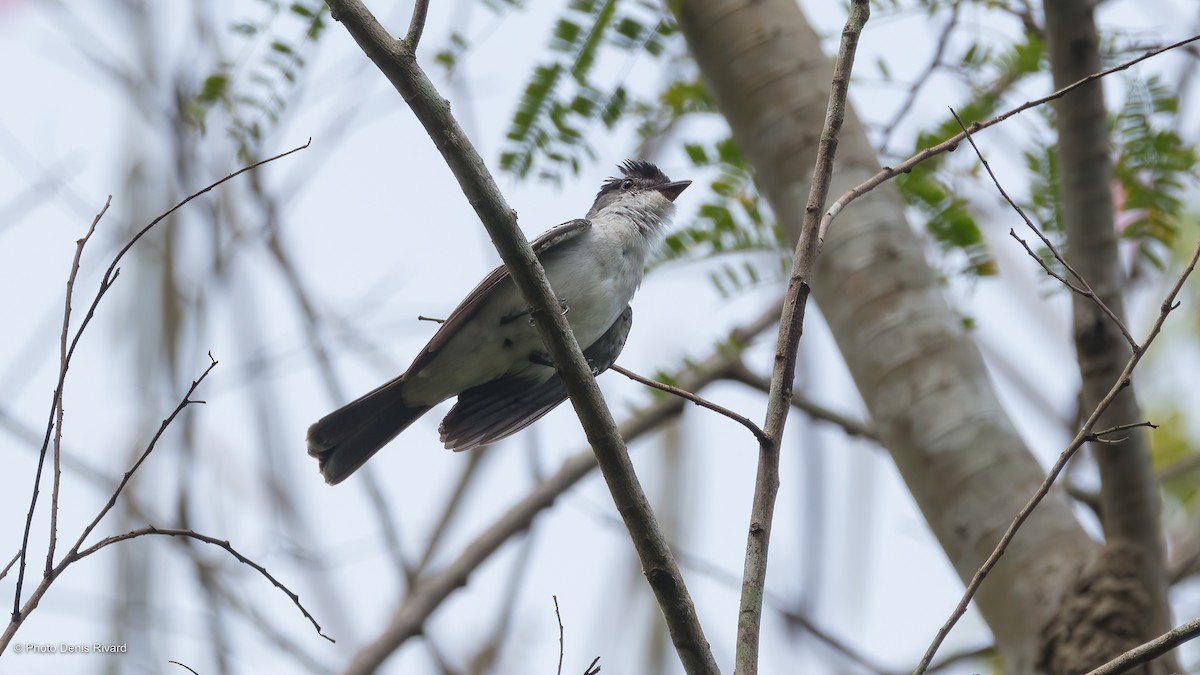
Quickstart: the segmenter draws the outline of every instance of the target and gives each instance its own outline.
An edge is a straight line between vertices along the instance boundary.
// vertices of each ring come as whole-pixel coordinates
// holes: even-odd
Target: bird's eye
[[[620,186],[622,190],[630,190],[633,186],[633,181],[630,179],[626,179],[622,181],[621,186]]]

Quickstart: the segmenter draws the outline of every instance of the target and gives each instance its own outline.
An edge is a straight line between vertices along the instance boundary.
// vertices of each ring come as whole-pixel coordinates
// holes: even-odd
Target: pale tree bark
[[[930,526],[960,577],[968,580],[993,549],[1003,532],[1045,476],[997,400],[978,350],[942,297],[935,274],[925,260],[921,244],[904,217],[902,200],[889,184],[860,199],[837,223],[827,238],[812,289],[882,438]],[[821,49],[818,37],[792,0],[685,0],[670,4],[702,72],[779,221],[795,239],[803,217],[810,173],[829,90],[830,62]],[[1043,631],[1064,592],[1096,550],[1059,494],[1053,492],[1024,526],[976,596],[978,605],[995,635],[1009,673],[1032,672],[1037,662]],[[832,192],[837,195],[878,171],[877,157],[852,109],[847,111]]]
[[[1056,101],[1061,206],[1067,241],[1066,259],[1090,285],[1100,300],[1123,322],[1125,315],[1122,293],[1125,280],[1118,255],[1112,196],[1113,176],[1108,122],[1101,79],[1085,85]],[[1101,477],[1101,515],[1109,548],[1121,547],[1123,554],[1106,554],[1106,559],[1129,559],[1125,566],[1140,586],[1137,602],[1122,602],[1123,607],[1141,611],[1119,623],[1140,632],[1132,635],[1105,635],[1110,653],[1089,655],[1100,661],[1082,665],[1084,671],[1171,629],[1160,521],[1159,492],[1150,461],[1148,437],[1144,429],[1134,428],[1122,433],[1123,443],[1091,443]],[[1091,411],[1120,374],[1132,351],[1118,326],[1090,299],[1073,295],[1074,338],[1082,381],[1081,402],[1083,411]],[[1101,69],[1098,38],[1091,0],[1059,0],[1044,3],[1051,68],[1055,87],[1064,86]],[[1143,420],[1132,386],[1127,386],[1099,421],[1099,429]],[[1173,660],[1158,664],[1165,672],[1179,669]]]

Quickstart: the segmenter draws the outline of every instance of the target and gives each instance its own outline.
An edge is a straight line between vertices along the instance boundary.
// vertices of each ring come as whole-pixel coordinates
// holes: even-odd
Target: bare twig
[[[409,50],[415,54],[417,48],[424,29],[429,6],[429,0],[416,0],[410,22],[409,28],[404,40]]]
[[[13,557],[10,561],[0,572],[0,581],[4,578],[21,557],[21,553],[19,550]]]
[[[556,595],[552,595],[556,617],[558,623],[559,633],[559,655],[557,671],[557,675],[561,675],[564,657],[564,636],[565,632]]]
[[[242,168],[189,195],[138,231],[117,253],[103,275],[99,288],[72,339],[60,368],[59,380],[52,397],[48,424],[40,452],[29,513],[21,552],[21,556],[14,596],[12,621],[20,621],[20,603],[23,586],[29,530],[38,495],[41,475],[53,428],[67,371],[76,348],[83,333],[91,321],[100,302],[119,275],[119,263],[136,242],[161,221],[193,200],[240,175],[309,147],[311,143],[310,138],[305,144]]]
[[[162,422],[146,448],[132,467],[127,471],[108,501],[83,532],[61,561],[44,575],[40,582],[23,606],[14,610],[12,618],[0,638],[0,654],[4,651],[23,622],[37,605],[53,583],[62,573],[79,555],[79,551],[87,537],[114,506],[121,493],[132,476],[154,449],[158,441],[174,419],[190,404],[198,402],[191,399],[192,395],[218,362],[210,356],[210,364],[192,384],[175,408]]]
[[[425,321],[434,322],[440,324],[445,322],[445,319],[431,317],[427,317],[423,315],[418,315],[417,319],[420,321]]]
[[[688,400],[702,407],[709,409],[737,422],[747,428],[755,437],[760,444],[769,443],[769,439],[758,425],[749,419],[733,411],[685,390],[642,376],[616,364],[612,364],[609,369],[621,374],[630,379],[644,385]]]
[[[1091,442],[1113,442],[1112,438],[1111,440],[1102,438],[1117,432],[1134,428],[1146,428],[1157,429],[1158,425],[1148,421],[1142,421],[1131,423],[1121,424],[1102,430],[1093,432],[1087,440]]]
[[[195,675],[200,675],[195,670],[183,663],[173,660],[168,660],[168,663],[176,665],[184,668]]]
[[[585,671],[583,675],[598,675],[601,671],[601,667],[598,665],[601,657],[597,656],[593,660]]]
[[[39,454],[30,506],[28,511],[20,549],[18,553],[19,565],[14,596],[13,617],[17,617],[26,564],[29,538],[40,488],[40,483],[52,430],[61,429],[62,417],[61,394],[69,361],[66,351],[66,341],[69,328],[70,310],[74,284],[78,271],[83,248],[111,203],[111,194],[96,216],[84,237],[78,241],[68,278],[65,305],[59,375],[52,399],[50,417]],[[61,431],[55,435],[54,466],[54,478],[52,491],[51,532],[46,570],[50,570],[56,537],[57,522],[56,518],[61,456]]]
[[[1091,671],[1086,675],[1116,675],[1123,673],[1166,653],[1178,646],[1200,636],[1200,618],[1196,618],[1152,640],[1130,650],[1102,666]]]
[[[1132,373],[1160,331],[1169,313],[1179,305],[1176,299],[1183,285],[1200,260],[1200,242],[1198,242],[1190,260],[1178,277],[1160,306],[1160,313],[1143,341],[1133,353],[1109,391],[1100,401],[1067,447],[1061,454],[1038,489],[1010,524],[993,551],[972,578],[958,604],[946,622],[940,629],[912,675],[921,675],[926,672],[933,657],[948,633],[965,611],[984,579],[999,560],[1018,530],[1044,498],[1067,463],[1079,448],[1089,441],[1095,425],[1120,392],[1131,385]]]
[[[595,455],[618,512],[623,516],[646,577],[655,595],[686,673],[714,673],[718,670],[688,590],[637,477],[618,429],[541,265],[517,224],[514,211],[508,206],[482,160],[438,91],[419,65],[410,46],[393,39],[360,0],[330,0],[326,2],[367,56],[379,67],[407,103],[443,157],[488,232],[513,281],[530,308],[538,333],[564,384]]]
[[[819,218],[827,198],[839,136],[845,114],[847,92],[859,38],[870,12],[869,0],[853,0],[844,29],[832,79],[829,101],[821,135],[801,233],[794,254],[781,316],[764,429],[769,442],[761,444],[746,548],[735,654],[735,671],[740,675],[755,675],[758,671],[759,646],[769,544],[779,480],[780,446],[791,402],[797,355],[814,266],[820,251]]]
[[[67,368],[67,354],[70,325],[71,307],[75,282],[79,271],[83,250],[93,234],[99,222],[111,204],[112,197],[109,195],[100,211],[96,215],[84,236],[77,241],[77,246],[68,277],[65,296],[63,323],[60,339],[60,367],[54,416],[53,469],[50,515],[49,538],[44,572],[48,574],[52,567],[57,538],[57,516],[60,491],[62,432],[64,411],[62,390]],[[31,501],[29,516],[32,516],[36,499],[36,495]],[[27,529],[22,545],[23,550],[28,544]],[[41,467],[39,460],[39,472]]]
[[[252,568],[285,594],[312,624],[319,635],[332,643],[337,641],[323,633],[320,626],[310,612],[301,604],[298,596],[263,567],[234,548],[228,540],[222,540],[187,529],[160,528],[149,525],[138,529],[107,537],[87,548],[82,550],[73,549],[64,559],[60,567],[85,558],[110,545],[140,537],[153,535],[175,537],[185,537],[222,548],[240,562]]]
[[[819,239],[823,241],[833,220],[851,203],[895,176],[909,171],[918,164],[930,158],[956,149],[961,141],[966,138],[967,133],[959,133],[943,142],[925,149],[895,166],[883,168],[868,180],[856,186],[839,197],[828,209],[822,219]],[[972,133],[988,128],[1024,111],[1062,97],[1071,91],[1094,80],[1125,70],[1141,62],[1171,50],[1176,49],[1200,40],[1199,34],[1152,51],[1114,67],[1085,77],[1044,97],[1029,101],[987,120],[973,123],[969,126]]]
[[[990,165],[974,141],[973,134],[969,131],[956,111],[951,107],[950,112],[958,123],[969,143],[1000,194],[1022,219],[1030,230],[1034,232],[1050,251],[1056,261],[1066,269],[1079,284],[1079,287],[1070,283],[1060,275],[1054,272],[1041,257],[1034,254],[1028,244],[1010,229],[1010,235],[1017,239],[1031,256],[1039,263],[1048,274],[1061,282],[1074,292],[1092,301],[1117,326],[1132,348],[1136,350],[1138,346],[1128,328],[1112,309],[1096,294],[1087,280],[1071,266],[1047,237],[1031,220],[1024,211],[1006,192],[992,170]]]

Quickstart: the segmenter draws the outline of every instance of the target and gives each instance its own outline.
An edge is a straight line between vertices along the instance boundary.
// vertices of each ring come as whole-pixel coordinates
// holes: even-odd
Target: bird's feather
[[[495,290],[505,280],[510,276],[506,266],[500,265],[489,273],[468,295],[445,320],[430,341],[414,360],[407,373],[419,373],[463,326],[483,308]],[[535,254],[540,256],[554,247],[571,240],[587,232],[592,226],[590,221],[583,219],[576,219],[559,225],[540,235],[531,242]]]
[[[441,439],[447,448],[460,451],[494,443],[520,431],[539,419],[568,398],[567,392],[560,376],[556,373],[543,382],[520,376],[508,376],[464,391],[442,422],[439,430]],[[584,350],[584,355],[594,374],[598,375],[611,367],[622,350],[632,324],[632,309],[628,306],[601,338]]]

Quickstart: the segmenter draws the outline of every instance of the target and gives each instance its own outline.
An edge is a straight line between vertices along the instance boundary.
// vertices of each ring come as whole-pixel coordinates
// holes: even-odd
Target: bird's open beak
[[[686,188],[693,182],[689,180],[682,180],[673,182],[658,186],[656,189],[661,193],[669,200],[673,202],[682,192]]]

